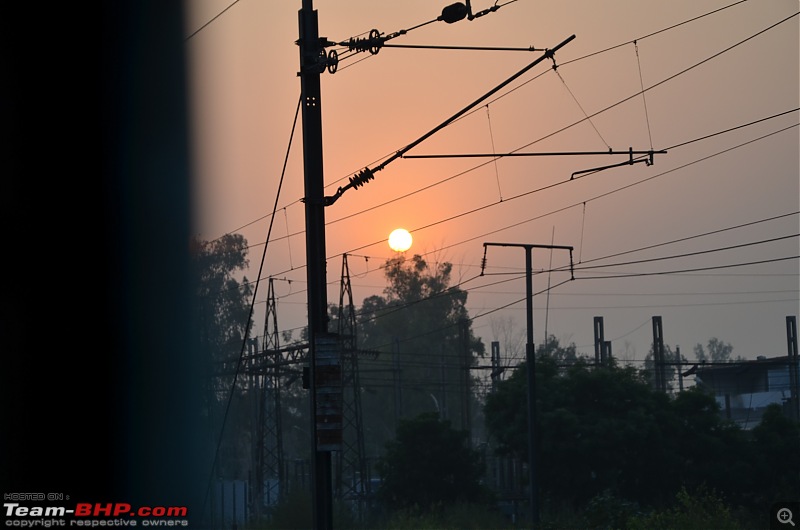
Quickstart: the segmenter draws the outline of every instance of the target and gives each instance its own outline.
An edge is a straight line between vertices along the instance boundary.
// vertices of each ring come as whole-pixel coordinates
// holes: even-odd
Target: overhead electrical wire
[[[800,255],[792,255],[775,258],[728,264],[700,267],[662,271],[615,274],[599,276],[584,276],[576,277],[576,280],[586,280],[639,277],[678,274],[686,272],[693,272],[742,267],[800,259]]]
[[[637,248],[587,260],[585,263],[591,263],[602,260],[651,249],[659,247],[687,241],[738,229],[776,220],[798,215],[800,214],[800,210],[795,211],[735,225],[720,229],[713,230],[690,236],[674,239],[664,242],[649,245]]]
[[[586,203],[597,200],[666,175],[712,158],[777,134],[798,126],[798,123],[738,145],[695,160],[669,170],[597,195],[593,197],[517,222],[463,241],[445,246],[439,249],[440,251],[472,241],[480,239],[542,218],[574,208]],[[494,206],[500,203],[492,203],[448,218],[416,229],[420,230]],[[521,193],[505,199],[506,202],[570,182],[570,180],[566,180],[551,185]],[[359,247],[361,249],[381,243],[377,242]]]
[[[654,84],[599,110],[536,140],[532,141],[513,150],[511,153],[516,153],[524,149],[569,129],[585,121],[589,120],[630,100],[674,79],[743,44],[791,19],[800,15],[800,11],[785,18],[754,34],[686,68],[659,81]],[[504,155],[497,155],[501,157]]]
[[[438,249],[440,251],[488,236],[522,224],[564,211],[586,203],[600,199],[666,175],[739,148],[799,126],[795,124],[729,148],[646,178],[614,189],[570,205],[547,212],[514,224],[473,237],[463,241],[442,247]],[[423,230],[502,204],[542,191],[566,184],[584,177],[562,181],[505,198],[503,202],[495,201],[448,217],[410,230],[411,234]],[[356,251],[383,243],[383,239],[363,245],[350,250]]]
[[[221,423],[209,476],[204,505],[206,505],[213,485],[214,474],[217,464],[224,433],[242,363],[249,337],[249,330],[251,326],[255,303],[261,276],[266,259],[266,254],[282,188],[286,167],[294,136],[302,100],[301,96],[298,101],[284,161],[283,169],[279,181],[266,240],[253,292],[248,314],[248,319],[245,326],[245,331],[232,380]]]
[[[728,227],[689,236],[647,246],[587,260],[584,264],[598,261],[645,250],[687,241],[694,239],[754,225],[784,218],[800,213],[800,211],[796,211],[749,222],[743,223]],[[470,240],[481,239],[496,232],[491,232],[470,239]],[[553,213],[553,211],[533,218],[537,219]],[[564,271],[564,268],[558,268],[553,271]],[[295,295],[304,292],[303,290],[295,292]],[[499,273],[490,273],[486,275],[495,275]],[[329,282],[330,285],[336,282]],[[602,267],[612,266],[606,265]]]
[[[785,129],[758,138],[694,161],[660,174],[654,175],[645,179],[610,191],[586,200],[515,223],[490,232],[455,243],[443,248],[448,248],[460,245],[470,241],[481,239],[507,229],[569,209],[579,205],[597,199],[678,170],[693,164],[743,146],[785,130]],[[800,213],[796,211],[788,213],[770,217],[696,235],[647,246],[606,256],[591,259],[583,263],[591,263],[597,261],[644,250],[719,233],[760,223],[779,219]],[[679,144],[675,147],[683,146],[693,142],[706,139],[716,135],[707,135],[700,138]],[[796,109],[792,111],[788,111],[771,117],[758,120],[747,125],[758,123],[767,119],[783,115],[800,109]],[[738,126],[716,134],[738,129],[744,126]],[[360,247],[363,248],[381,243],[381,241]],[[291,271],[282,271],[281,275]],[[524,195],[532,193],[527,191]],[[506,201],[516,198],[512,197]]]
[[[727,9],[739,4],[746,2],[748,0],[741,0],[692,18],[626,42],[568,61],[562,62],[561,66],[572,63],[606,52],[610,51],[619,47],[639,41],[681,26]],[[438,182],[397,198],[393,201],[389,201],[343,218],[332,221],[325,224],[334,223],[361,213],[369,211],[428,189],[469,172],[471,170],[467,170],[447,179]],[[670,78],[663,80],[655,85],[651,86],[647,90],[651,89],[687,71],[712,58],[712,57],[676,74]],[[643,93],[639,92],[626,99],[618,102],[613,105],[595,113],[589,117],[593,117],[609,109]],[[534,142],[535,143],[576,125],[587,118],[583,119]],[[744,40],[746,41],[781,23],[787,21],[785,19],[772,26]],[[507,92],[488,102],[487,105],[490,104],[507,95],[514,90]],[[345,180],[350,177],[343,177],[325,186],[326,188],[330,187],[343,180]],[[242,226],[237,231],[269,216],[265,215],[258,219]],[[287,206],[293,205],[300,202],[300,198],[286,205]],[[474,167],[473,170],[483,166],[491,162],[486,162]],[[718,55],[740,44],[745,41],[743,41],[719,53]],[[530,143],[517,149],[518,150],[533,145]],[[290,237],[303,232],[288,235],[285,237]],[[543,72],[535,77],[535,79],[547,72]],[[382,159],[389,155],[386,156],[373,162],[373,164]],[[252,246],[259,246],[262,244],[255,244]],[[787,17],[791,18],[797,14]],[[478,110],[473,110],[470,114]],[[461,117],[466,117],[467,114]]]
[[[696,160],[672,169],[666,172],[657,174],[647,178],[571,205],[530,218],[472,238],[443,247],[442,250],[484,237],[572,208],[582,204],[585,208],[586,203],[628,188],[700,162],[779,133],[798,126],[794,124],[792,125],[733,147]],[[556,182],[552,184],[524,192],[500,201],[496,201],[488,204],[440,221],[414,229],[413,231],[418,231],[501,204],[502,202],[506,202],[566,184],[575,179]],[[763,118],[690,140],[679,143],[667,148],[671,151],[690,144],[708,139],[798,111],[800,107],[782,112]],[[327,222],[326,225],[335,223],[378,208],[428,189],[444,181],[439,182],[411,192],[400,197],[335,220]],[[350,253],[382,243],[382,240],[357,247],[346,252]],[[302,234],[303,230],[276,238],[272,241],[277,241]],[[449,180],[465,174],[468,170],[445,180]],[[491,163],[487,162],[481,165]]]
[[[234,5],[239,2],[239,0],[235,0],[224,9],[192,33],[183,40],[187,41],[196,35],[215,21],[226,12]]]
[[[658,82],[645,89],[625,98],[586,117],[516,149],[511,152],[516,152],[553,136],[617,106],[645,92],[663,84],[754,38],[800,14],[795,13],[713,55]],[[331,221],[326,222],[326,225],[336,223],[362,214],[422,192],[468,173],[492,162],[487,161],[450,177],[400,196],[396,198]],[[640,41],[652,36],[680,26],[742,3],[748,0],[740,0],[740,1],[657,31],[630,41],[575,59],[561,63],[561,67],[601,53],[609,51],[622,46]],[[324,187],[328,188],[349,177],[343,177]],[[291,237],[304,233],[300,231],[283,237]],[[491,101],[487,105],[506,95],[507,93]],[[291,205],[299,203],[300,199],[292,202]],[[751,123],[755,123],[771,118],[765,118]],[[536,76],[538,79],[546,71]],[[355,250],[367,248],[362,246]],[[682,146],[687,144],[683,143],[676,146]],[[263,219],[268,216],[264,216],[258,220]],[[256,221],[243,226],[248,226]]]
[[[629,278],[627,277],[647,276],[669,274],[676,274],[684,272],[711,270],[739,267],[790,260],[800,259],[800,255],[731,264],[692,268],[679,270],[644,273],[634,273],[611,277]],[[503,305],[480,313],[468,318],[471,322],[481,318],[524,302],[527,300],[526,296]],[[570,278],[550,287],[541,290],[532,294],[534,297],[558,288],[560,286],[573,281],[595,279],[604,279],[608,277],[575,277],[575,279]],[[457,326],[457,324],[450,324],[426,332],[403,338],[401,342],[409,342],[416,339],[443,331]],[[390,347],[392,343],[388,343],[376,346],[373,349],[378,349]]]
[[[608,267],[674,259],[703,254],[725,251],[799,237],[800,233],[742,244],[695,252],[621,263],[616,263],[598,266],[575,267],[576,271],[601,267]],[[780,258],[750,262],[718,265],[714,266],[647,273],[637,273],[615,274],[599,278],[608,278],[629,277],[671,274],[738,267],[795,259],[797,255],[784,258]],[[443,296],[449,295],[453,290],[460,289],[466,284],[475,280],[478,276],[466,280],[439,293],[403,304],[391,306],[378,314],[371,317],[363,322],[376,320],[420,303]],[[718,233],[736,228],[740,228],[771,220],[782,218],[793,214],[786,214],[762,220],[742,224],[732,227],[646,247],[647,249],[705,236],[714,233]],[[484,288],[524,278],[524,274],[517,273],[514,278],[493,282],[472,288],[472,292],[480,291]],[[563,268],[538,271],[539,274],[546,272],[564,272]],[[596,277],[580,276],[574,279],[597,279]],[[614,256],[642,250],[640,249],[616,254]],[[506,305],[491,311],[491,312],[509,307]],[[550,292],[549,288],[537,293]],[[475,319],[485,315],[481,314],[471,318]],[[562,285],[570,280],[566,280],[557,285]],[[514,305],[520,301],[510,303],[509,305]],[[357,315],[362,314],[358,310]],[[485,276],[493,275],[489,273]]]
[[[711,253],[743,248],[780,241],[788,239],[796,239],[800,236],[800,232],[794,234],[788,235],[746,243],[692,252],[654,258],[643,259],[602,265],[575,265],[574,271],[583,271],[593,269],[623,266],[667,260],[672,259],[677,259]]]
[[[328,46],[340,46],[334,52],[336,67],[333,71],[338,71],[338,63],[349,58],[368,51],[370,55],[366,58],[379,54],[380,49],[386,47],[409,48],[424,48],[453,49],[457,47],[414,45],[399,45],[387,44],[387,41],[406,35],[412,31],[436,22],[443,21],[450,24],[466,19],[471,21],[497,11],[506,5],[516,2],[518,0],[510,0],[502,4],[497,0],[492,7],[473,13],[469,0],[465,5],[461,3],[456,3],[446,6],[442,11],[441,15],[433,19],[415,25],[409,28],[396,31],[387,35],[375,29],[360,34],[345,41],[329,42]],[[479,49],[486,50],[491,49],[486,47],[458,47],[460,49]],[[508,48],[492,48],[496,50],[511,50]],[[545,51],[531,48],[526,51]],[[347,50],[340,56],[338,50]],[[363,35],[369,35],[365,38],[359,38]],[[514,51],[521,50],[514,47]]]
[[[679,74],[675,74],[675,76],[671,76],[673,77],[667,79],[667,80],[673,78],[683,72],[687,71],[692,68],[694,67],[690,67],[689,69],[683,70],[684,71],[677,73]],[[655,87],[653,86],[658,86],[658,84],[660,84],[666,81],[666,80],[661,81],[663,82],[657,83],[657,84],[650,87],[649,86],[648,91],[649,89]],[[682,144],[678,144],[681,146],[691,142],[686,142]],[[703,139],[709,137],[714,135],[708,135],[710,136],[703,137]],[[441,222],[445,222],[446,221],[450,219],[445,220],[441,221]],[[705,61],[700,62],[702,63],[698,63],[698,65],[703,63],[701,62],[705,62]],[[359,247],[359,249],[362,248],[366,248],[364,247]],[[768,118],[764,118],[764,120],[767,119],[770,119]],[[583,201],[584,205],[586,201]],[[708,60],[711,58],[707,59],[705,60],[707,61]],[[746,39],[744,40],[748,40],[750,39]],[[763,120],[759,120],[759,121],[763,121]],[[730,129],[728,130],[732,130],[734,129]],[[273,215],[274,217],[274,213],[273,211]],[[366,246],[370,246],[372,245],[368,245]],[[729,49],[733,48],[731,47],[732,48],[727,48]],[[335,222],[339,221],[337,220],[338,221],[333,221]],[[737,2],[740,3],[742,2]],[[731,4],[734,5],[736,4]],[[696,17],[699,18],[701,17]],[[470,213],[472,212],[467,212]],[[461,214],[464,215],[466,214]],[[301,233],[303,232],[298,232]],[[744,1],[746,0],[742,0]],[[790,16],[789,18],[791,18]],[[743,40],[742,42],[744,42]],[[720,53],[722,53],[721,51]],[[717,55],[719,55],[718,53]],[[696,64],[695,66],[697,66]],[[790,110],[789,112],[791,112]],[[595,113],[594,115],[596,115]],[[725,132],[727,132],[726,130]],[[358,250],[357,248],[356,250]]]
[[[599,51],[574,59],[562,62],[561,66],[574,63],[588,58],[597,55],[616,49],[620,47],[640,41],[656,35],[681,26],[727,9],[749,0],[740,0],[729,5],[714,10],[651,33]],[[488,101],[487,106],[505,97],[549,72],[545,71],[509,90]],[[462,119],[478,111],[478,108],[461,116],[457,121]],[[343,177],[325,187],[336,185],[336,183],[346,179],[349,177]],[[389,157],[390,153],[381,158]],[[373,164],[377,162],[373,160]]]
[[[724,306],[747,305],[772,304],[779,303],[794,302],[798,302],[798,297],[793,298],[767,299],[709,302],[662,303],[623,305],[579,306],[564,306],[551,308],[554,310],[568,310],[572,311],[581,310],[636,309],[659,308],[709,307]]]

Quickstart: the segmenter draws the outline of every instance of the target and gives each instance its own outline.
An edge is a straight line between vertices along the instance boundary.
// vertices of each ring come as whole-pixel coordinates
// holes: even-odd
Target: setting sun
[[[412,244],[412,236],[406,229],[398,228],[391,232],[388,239],[389,246],[396,252],[403,252],[409,249]]]

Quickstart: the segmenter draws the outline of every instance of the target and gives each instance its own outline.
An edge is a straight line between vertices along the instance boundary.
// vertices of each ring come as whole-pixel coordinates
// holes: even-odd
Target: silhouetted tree
[[[665,364],[664,369],[665,377],[668,391],[675,390],[675,383],[677,372],[682,367],[673,363],[686,362],[687,360],[677,349],[673,350],[668,344],[664,344],[664,361],[669,364]],[[655,385],[655,370],[656,368],[654,356],[654,350],[651,344],[650,350],[646,356],[644,362],[643,377],[651,384]]]
[[[752,469],[751,448],[741,430],[723,418],[713,397],[698,390],[686,391],[673,398],[654,390],[642,373],[630,367],[595,367],[583,360],[566,370],[560,369],[551,357],[537,358],[536,381],[537,423],[534,430],[537,435],[537,470],[543,497],[556,504],[567,503],[580,508],[590,499],[605,492],[643,504],[655,505],[672,501],[679,487],[695,488],[705,484],[744,502],[750,488],[746,479]],[[488,396],[485,408],[487,426],[498,452],[528,460],[527,398],[528,386],[524,364],[498,386],[498,391]]]
[[[431,265],[418,254],[409,259],[401,254],[386,260],[385,273],[388,284],[382,296],[371,296],[364,300],[358,316],[358,348],[380,351],[378,358],[363,357],[359,361],[363,391],[362,405],[365,429],[366,446],[374,451],[394,436],[395,425],[399,419],[413,417],[424,412],[434,412],[463,428],[462,412],[467,406],[472,417],[481,411],[472,391],[467,405],[467,378],[473,388],[474,379],[468,370],[485,351],[482,341],[473,334],[466,306],[467,292],[451,284],[452,265],[448,261]]]
[[[482,503],[490,499],[490,494],[480,483],[483,471],[483,464],[479,453],[469,447],[467,432],[454,430],[449,421],[441,421],[435,413],[424,413],[413,419],[402,420],[398,426],[396,438],[387,443],[384,456],[377,462],[376,467],[382,479],[377,496],[391,509],[416,509],[426,511],[454,503]]]
[[[218,473],[227,478],[245,478],[248,467],[252,429],[252,401],[255,397],[254,389],[248,388],[249,379],[242,374],[234,379],[238,359],[243,347],[243,342],[252,324],[249,319],[249,298],[252,293],[252,287],[244,276],[240,279],[235,276],[248,267],[247,242],[242,235],[229,234],[213,241],[193,240],[191,245],[194,269],[197,275],[197,320],[201,336],[199,342],[202,351],[198,353],[198,362],[206,366],[206,412],[209,428],[209,445],[213,451],[221,434],[225,434],[220,447]],[[233,390],[232,406],[225,413],[227,402]],[[226,415],[225,428],[222,431],[222,421]],[[236,378],[236,389],[231,389]]]
[[[755,454],[754,472],[751,478],[754,489],[754,500],[762,506],[768,506],[775,502],[800,498],[800,427],[800,423],[789,418],[785,415],[780,405],[771,403],[766,409],[759,424],[752,431]]]
[[[694,350],[696,359],[701,362],[732,362],[746,360],[742,357],[732,358],[733,347],[730,343],[726,343],[715,337],[708,340],[706,349],[699,343],[695,345]]]

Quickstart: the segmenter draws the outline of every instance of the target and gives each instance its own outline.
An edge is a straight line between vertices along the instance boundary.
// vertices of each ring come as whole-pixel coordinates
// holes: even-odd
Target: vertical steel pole
[[[594,316],[594,335],[595,357],[595,366],[600,366],[603,364],[604,356],[605,339],[604,338],[604,324],[602,316]]]
[[[536,374],[533,325],[533,289],[532,266],[532,248],[563,249],[573,251],[573,247],[565,246],[507,243],[493,243],[485,242],[483,247],[492,246],[519,247],[526,249],[526,277],[527,327],[526,360],[528,387],[528,438],[529,480],[531,515],[533,526],[538,525],[540,514],[538,498],[537,469],[537,441],[535,435],[536,407]]]
[[[800,391],[798,387],[800,386],[800,374],[798,374],[798,341],[796,317],[792,315],[786,317],[788,354],[788,361],[790,386],[791,408],[793,419],[800,422]]]
[[[317,409],[316,368],[317,339],[327,333],[327,299],[323,169],[322,156],[323,152],[322,135],[320,76],[324,66],[319,64],[320,53],[323,49],[320,44],[317,13],[313,8],[313,0],[303,0],[299,16],[300,79],[301,84],[304,168],[307,274],[308,288],[307,298],[310,369],[310,396],[312,448],[312,490],[314,527],[323,530],[332,530],[332,488],[331,451],[319,451],[316,424]]]
[[[526,356],[528,387],[528,428],[529,482],[530,496],[531,518],[534,525],[538,524],[539,514],[536,475],[535,426],[536,410],[535,387],[535,358],[533,325],[532,246],[526,245],[526,308],[527,330]]]

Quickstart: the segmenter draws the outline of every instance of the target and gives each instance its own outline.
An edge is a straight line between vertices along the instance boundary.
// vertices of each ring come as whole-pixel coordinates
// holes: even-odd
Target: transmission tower
[[[343,253],[338,316],[338,335],[341,347],[341,355],[343,398],[343,438],[342,449],[338,454],[338,466],[335,486],[337,499],[357,499],[360,503],[369,492],[369,483],[367,479],[361,403],[361,393],[359,377],[358,358],[360,353],[357,346],[356,319],[350,279],[347,255]]]
[[[260,384],[259,391],[256,451],[254,466],[255,470],[255,482],[253,486],[253,511],[256,516],[260,515],[264,506],[270,506],[276,504],[280,496],[280,486],[284,484],[281,406],[280,367],[282,363],[282,354],[280,348],[274,285],[273,278],[269,278],[266,314],[263,336],[263,348],[260,363],[256,364],[256,377]]]

